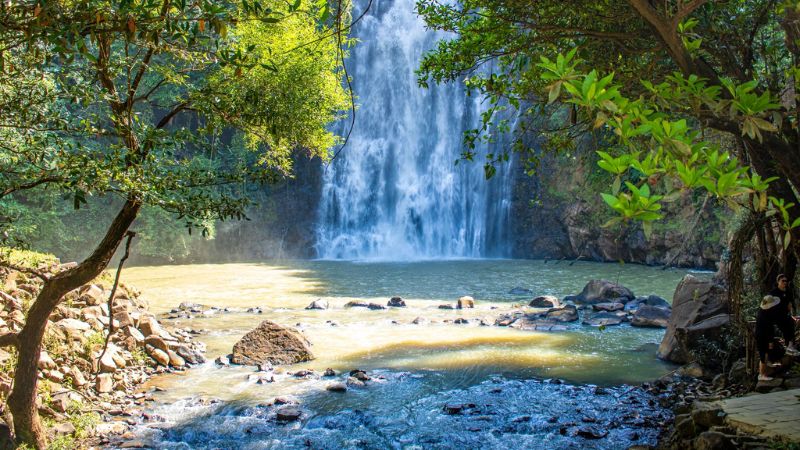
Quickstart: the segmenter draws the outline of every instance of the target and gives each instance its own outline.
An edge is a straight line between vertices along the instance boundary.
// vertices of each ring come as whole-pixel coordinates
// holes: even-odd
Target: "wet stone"
[[[608,431],[594,427],[580,427],[576,432],[576,436],[582,437],[586,439],[600,439],[605,437],[608,435]]]
[[[334,383],[333,383],[326,386],[326,390],[332,392],[345,392],[347,391],[347,387],[345,383],[338,382]]]
[[[346,380],[346,385],[351,387],[362,388],[366,386],[366,384],[362,381],[353,377],[348,377],[347,382]]]
[[[459,403],[449,403],[451,404],[446,404],[443,408],[444,411],[448,414],[454,415],[459,413],[464,409],[464,405]]]
[[[302,415],[302,411],[298,407],[294,406],[286,406],[281,408],[276,411],[276,419],[279,421],[283,421],[285,422],[298,420]]]
[[[370,377],[367,375],[365,371],[357,369],[350,371],[350,376],[360,381],[369,381]]]
[[[292,405],[299,404],[297,400],[291,397],[285,396],[279,396],[281,397],[276,397],[273,402],[276,405]]]

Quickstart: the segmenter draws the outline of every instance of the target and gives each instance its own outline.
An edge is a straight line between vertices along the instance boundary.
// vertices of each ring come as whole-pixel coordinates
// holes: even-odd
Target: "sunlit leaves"
[[[554,60],[542,56],[539,67],[543,69],[542,79],[549,82],[550,102],[558,100],[576,105],[594,117],[593,128],[608,127],[617,135],[622,146],[616,154],[597,150],[598,166],[614,176],[611,194],[602,194],[603,200],[625,220],[653,221],[661,218],[659,203],[665,196],[650,195],[650,183],[656,184],[663,174],[680,180],[680,189],[703,189],[715,197],[736,206],[751,194],[756,194],[758,206],[763,210],[765,201],[765,192],[771,179],[764,180],[755,175],[734,156],[720,150],[712,143],[704,140],[685,118],[673,119],[659,111],[663,108],[670,108],[672,103],[689,100],[689,108],[720,108],[719,104],[727,105],[732,116],[740,118],[745,133],[760,138],[757,130],[776,131],[775,127],[756,116],[776,107],[768,93],[754,94],[755,82],[736,84],[727,81],[724,86],[733,98],[727,103],[720,98],[722,87],[708,86],[704,79],[694,76],[685,77],[676,73],[657,86],[644,80],[643,85],[653,96],[648,99],[641,97],[632,101],[621,94],[619,85],[613,83],[613,73],[602,77],[594,70],[582,74],[577,68],[580,63],[574,50],[565,56],[560,55]],[[632,169],[647,182],[637,185],[625,181],[626,190],[621,190],[621,180]],[[667,192],[668,200],[674,195]]]

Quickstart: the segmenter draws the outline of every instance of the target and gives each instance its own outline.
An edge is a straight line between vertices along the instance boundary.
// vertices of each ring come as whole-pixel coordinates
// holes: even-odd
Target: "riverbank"
[[[149,311],[147,302],[135,288],[121,283],[110,301],[113,280],[108,276],[103,276],[91,283],[68,293],[49,319],[38,364],[39,376],[37,400],[38,410],[48,430],[50,449],[74,449],[118,431],[119,427],[105,422],[109,416],[123,415],[153,401],[152,394],[139,391],[140,386],[154,375],[184,371],[190,367],[204,362],[203,345],[194,340],[190,330],[162,327],[158,319]],[[51,256],[18,251],[10,258],[20,270],[0,267],[0,334],[19,332],[24,325],[26,313],[41,289],[44,280],[72,267],[74,263],[62,264]],[[0,351],[0,398],[4,404],[13,386],[16,361],[16,348],[10,347]],[[0,440],[5,448],[14,445],[9,442],[10,426],[3,422],[0,426]]]

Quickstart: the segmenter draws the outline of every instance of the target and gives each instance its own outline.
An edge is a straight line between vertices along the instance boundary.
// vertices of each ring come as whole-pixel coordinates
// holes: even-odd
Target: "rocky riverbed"
[[[136,288],[121,284],[110,303],[112,281],[108,278],[103,278],[68,293],[49,319],[38,365],[40,372],[38,404],[40,414],[57,424],[50,429],[52,440],[63,446],[71,446],[74,438],[103,442],[105,435],[117,433],[122,429],[118,423],[106,423],[113,417],[128,416],[153,399],[152,393],[142,391],[138,388],[153,375],[183,371],[194,365],[205,363],[204,345],[194,339],[191,330],[163,326],[149,310],[147,302]],[[41,277],[10,269],[1,269],[0,274],[2,285],[0,292],[0,333],[19,331],[24,323],[25,312],[41,289]],[[11,390],[15,360],[14,351],[0,350],[0,395],[5,399]],[[52,276],[72,265],[54,262],[36,267],[40,276]],[[114,331],[108,334],[110,324]]]
[[[359,375],[364,381],[359,384],[343,381],[354,379],[350,373],[304,380],[309,386],[306,395],[246,401],[223,401],[211,398],[189,398],[155,408],[149,417],[157,421],[139,419],[133,429],[135,445],[168,448],[229,448],[234,441],[237,448],[523,448],[576,448],[615,449],[638,445],[655,445],[661,430],[661,424],[671,419],[671,410],[660,407],[657,396],[640,387],[624,386],[605,388],[589,385],[571,385],[558,380],[518,380],[498,376],[465,389],[445,390],[419,397],[419,388],[438,376],[430,372],[375,371]],[[111,444],[126,445],[126,439],[119,439]],[[329,389],[336,384],[347,384],[342,389]],[[385,398],[385,402],[375,402],[375,397]]]

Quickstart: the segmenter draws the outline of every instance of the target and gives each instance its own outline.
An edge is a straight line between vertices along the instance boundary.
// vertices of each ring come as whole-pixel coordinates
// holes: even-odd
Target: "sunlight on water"
[[[155,377],[148,383],[163,387],[151,409],[167,422],[141,425],[135,433],[160,448],[298,448],[312,443],[315,448],[402,448],[408,445],[443,448],[506,448],[509,439],[526,448],[578,448],[575,438],[559,432],[562,423],[578,422],[587,411],[607,422],[649,407],[652,423],[661,423],[663,410],[647,405],[646,394],[624,386],[614,395],[596,396],[591,385],[634,384],[657,378],[674,367],[655,359],[655,348],[664,330],[634,328],[626,324],[601,330],[574,322],[561,332],[533,332],[492,325],[500,314],[526,309],[531,297],[543,294],[560,296],[578,293],[589,280],[602,278],[621,282],[639,295],[657,294],[668,299],[685,272],[631,265],[504,260],[456,260],[407,263],[378,263],[315,261],[282,262],[278,264],[231,264],[126,268],[122,278],[141,290],[155,312],[167,313],[183,301],[231,309],[227,312],[195,315],[192,319],[166,320],[171,325],[203,330],[198,339],[207,344],[209,362],[184,372]],[[266,319],[299,330],[311,344],[316,360],[276,368],[273,383],[256,384],[253,366],[216,367],[212,360],[230,352],[235,341]],[[303,420],[289,424],[276,423],[273,398],[294,396],[302,404]],[[350,369],[366,369],[372,379],[366,388],[350,388],[345,395],[325,390],[332,381],[345,382]],[[631,442],[632,428],[616,428],[594,448],[623,448]],[[343,307],[350,300],[384,304],[394,295],[403,297],[408,307],[379,310]],[[441,413],[443,403],[455,401],[475,403],[486,412],[454,416]],[[465,310],[439,309],[444,303],[453,306],[460,295],[473,295],[477,307]],[[641,442],[654,443],[658,427],[633,425]],[[307,305],[318,298],[329,302],[328,310],[305,310]],[[318,376],[298,379],[291,374],[300,369],[313,369]],[[531,290],[531,294],[514,296],[508,292],[515,286]],[[327,367],[337,371],[335,378],[319,377]],[[577,385],[541,382],[555,377]],[[204,403],[197,398],[220,398],[221,403]],[[634,396],[618,405],[616,398]],[[467,324],[455,324],[454,319],[467,319]],[[246,311],[254,306],[261,309],[260,313]]]
[[[668,298],[685,271],[628,265],[589,263],[561,264],[553,262],[509,260],[462,260],[412,263],[367,263],[320,261],[302,261],[279,264],[230,264],[126,268],[124,279],[142,290],[155,312],[164,313],[185,301],[211,306],[235,308],[232,312],[175,321],[175,325],[208,331],[199,338],[208,345],[208,359],[229,353],[235,341],[265,318],[300,330],[311,343],[316,359],[298,366],[322,372],[327,366],[342,372],[353,369],[434,370],[474,383],[498,372],[518,376],[560,377],[577,382],[608,384],[641,381],[659,376],[670,367],[654,358],[652,347],[645,351],[638,350],[642,345],[658,343],[664,331],[623,326],[601,331],[574,323],[567,332],[528,332],[502,327],[479,325],[479,321],[492,325],[499,314],[517,310],[535,295],[546,294],[561,296],[577,293],[589,279],[600,278],[618,280],[639,295],[655,294]],[[170,396],[190,395],[198,390],[220,396],[263,396],[266,391],[277,394],[312,388],[315,384],[290,380],[265,386],[246,383],[252,368],[207,368],[176,376],[165,376],[155,381],[170,388]],[[390,296],[401,295],[409,307],[374,311],[363,308],[343,308],[346,302],[357,300],[385,304]],[[476,298],[476,309],[446,311],[437,307],[443,304],[454,305],[457,297],[468,294]],[[305,306],[320,297],[331,304],[328,310],[304,310]],[[532,290],[532,295],[514,296],[507,292],[516,286]],[[246,313],[248,307],[262,307],[262,314]],[[471,323],[455,326],[453,319],[465,318]],[[411,323],[417,316],[427,320],[422,326]],[[220,376],[230,379],[220,387]]]

